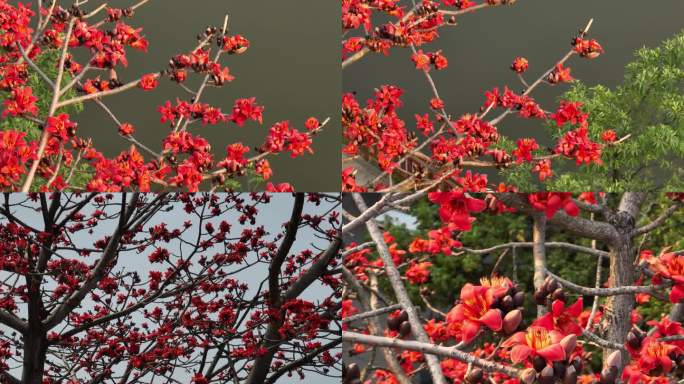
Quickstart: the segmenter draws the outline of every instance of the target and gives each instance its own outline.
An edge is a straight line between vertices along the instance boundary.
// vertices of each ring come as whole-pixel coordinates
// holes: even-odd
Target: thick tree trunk
[[[634,285],[635,275],[634,261],[636,252],[631,234],[635,227],[635,220],[645,197],[644,193],[628,193],[623,195],[619,205],[618,212],[608,220],[616,230],[617,234],[608,244],[610,251],[610,286],[615,287]],[[607,322],[606,337],[608,341],[624,345],[628,333],[631,328],[630,315],[635,306],[635,299],[633,295],[618,295],[608,298],[605,309]],[[613,350],[603,349],[603,363],[606,364],[606,359]],[[629,360],[629,356],[623,352],[622,360],[623,364]]]
[[[620,344],[624,344],[628,333],[631,327],[631,323],[630,319],[631,313],[635,306],[635,300],[633,295],[619,295],[608,298],[605,308],[607,323],[606,340]],[[632,239],[627,236],[622,236],[616,240],[616,244],[610,246],[610,282],[612,287],[629,286],[634,284],[634,249]],[[608,349],[604,349],[603,358],[605,364],[607,357],[613,351]],[[629,356],[623,356],[623,361],[628,361]]]
[[[45,333],[39,330],[36,332],[30,331],[25,337],[22,380],[22,384],[41,384],[43,380],[44,367],[45,363],[47,347],[47,339]]]
[[[22,380],[22,384],[41,384],[43,380],[44,368],[46,358],[47,346],[46,330],[42,323],[45,316],[45,309],[42,300],[40,288],[42,279],[36,273],[30,273],[26,276],[28,295],[28,331],[23,335],[24,341],[24,348]],[[29,261],[32,266],[33,263],[33,255],[29,255]]]
[[[534,273],[533,280],[535,290],[538,290],[543,284],[546,277],[546,269],[547,267],[545,247],[546,235],[546,216],[542,214],[538,214],[533,217],[533,226],[532,230],[533,240],[533,257]],[[538,317],[546,313],[546,307],[542,305],[537,305],[537,313]]]

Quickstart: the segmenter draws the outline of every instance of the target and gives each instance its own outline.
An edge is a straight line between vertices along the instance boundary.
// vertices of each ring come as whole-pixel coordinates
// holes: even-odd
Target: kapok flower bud
[[[520,381],[525,384],[530,384],[534,383],[537,374],[535,370],[531,368],[530,368],[523,370],[519,376]]]
[[[547,365],[541,372],[539,375],[539,382],[542,384],[553,384],[555,380],[554,373],[554,371],[552,367]]]
[[[566,369],[565,376],[564,374],[563,380],[563,384],[576,384],[578,377],[577,372],[574,366],[573,365],[569,365]]]
[[[576,346],[577,339],[576,335],[572,334],[565,336],[560,342],[561,346],[564,348],[566,356],[570,356],[574,350]]]
[[[503,320],[503,326],[504,333],[508,335],[514,333],[518,328],[522,320],[522,311],[517,309],[507,313]]]
[[[622,363],[622,356],[620,351],[616,350],[609,355],[606,361],[606,365],[610,368],[610,367],[614,367],[618,369],[621,367]]]
[[[465,378],[466,383],[471,384],[477,384],[481,383],[484,377],[483,371],[479,368],[472,368]]]

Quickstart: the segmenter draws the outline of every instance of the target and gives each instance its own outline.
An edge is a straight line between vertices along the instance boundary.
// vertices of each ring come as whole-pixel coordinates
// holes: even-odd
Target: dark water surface
[[[196,35],[209,25],[222,26],[225,13],[230,15],[229,32],[241,34],[250,40],[252,47],[242,56],[223,55],[221,63],[229,67],[236,79],[222,88],[210,88],[200,100],[219,107],[225,112],[230,112],[234,99],[255,96],[258,103],[265,106],[264,127],[251,122],[240,128],[233,124],[212,126],[193,125],[190,132],[207,137],[217,156],[225,156],[225,146],[238,140],[252,147],[261,145],[271,123],[287,119],[300,130],[304,130],[304,120],[310,116],[317,116],[321,121],[328,116],[332,121],[314,141],[315,154],[290,160],[289,154],[269,158],[275,173],[272,182],[291,181],[297,190],[333,191],[339,189],[339,111],[341,87],[341,76],[339,66],[339,26],[340,4],[335,1],[305,0],[290,1],[206,0],[152,0],[137,10],[135,17],[127,21],[134,26],[141,26],[150,46],[148,53],[129,52],[129,69],[119,71],[119,77],[128,82],[138,75],[164,69],[172,56],[192,50],[197,44]],[[134,124],[137,129],[136,138],[157,151],[169,128],[159,122],[157,107],[167,100],[174,102],[176,97],[187,98],[188,94],[166,78],[154,92],[131,91],[103,99],[121,120]],[[128,142],[118,136],[116,126],[96,104],[90,103],[78,118],[80,135],[93,137],[96,147],[110,157],[129,146]],[[201,79],[190,74],[187,84],[194,90]],[[112,6],[125,7],[134,1],[113,1]],[[93,2],[92,8],[102,2]]]
[[[593,17],[594,22],[589,35],[602,43],[606,53],[593,61],[574,56],[568,64],[572,69],[572,75],[590,85],[601,84],[612,87],[621,83],[624,74],[623,67],[633,59],[633,51],[644,46],[654,46],[684,29],[684,0],[641,1],[637,0],[520,0],[514,5],[486,9],[458,17],[458,26],[440,29],[441,38],[436,42],[421,48],[426,51],[441,49],[449,61],[449,67],[442,72],[431,71],[448,113],[456,116],[468,112],[477,112],[484,101],[484,90],[507,85],[518,92],[522,87],[515,74],[507,68],[516,56],[526,56],[531,64],[525,78],[531,81],[548,69],[570,49],[571,38]],[[383,84],[394,84],[404,89],[404,108],[400,112],[410,128],[416,125],[412,114],[429,112],[428,102],[432,94],[422,72],[415,70],[410,58],[410,50],[397,48],[387,57],[380,54],[371,54],[343,71],[343,87],[346,92],[356,91],[360,100],[364,101],[372,96],[373,89]],[[498,126],[500,131],[512,138],[535,136],[540,143],[548,144],[550,139],[540,122],[508,118]],[[535,90],[532,95],[547,109],[551,109],[555,101],[569,87],[561,85],[554,87],[542,87]]]

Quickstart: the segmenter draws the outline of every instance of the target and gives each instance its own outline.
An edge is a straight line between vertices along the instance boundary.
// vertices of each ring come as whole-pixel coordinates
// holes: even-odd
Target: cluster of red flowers
[[[10,131],[4,133],[5,141],[24,144],[2,147],[0,168],[7,170],[2,186],[7,189],[18,189],[27,175],[43,179],[38,188],[42,190],[70,188],[75,173],[71,168],[85,166],[86,181],[77,187],[97,191],[150,190],[154,184],[166,187],[183,187],[196,192],[204,180],[222,186],[228,177],[235,178],[252,171],[267,181],[274,173],[264,156],[288,151],[293,158],[312,152],[312,139],[324,126],[314,117],[305,122],[306,132],[299,131],[285,121],[276,123],[270,128],[256,156],[247,159],[248,147],[239,142],[227,144],[225,158],[215,161],[209,143],[201,136],[187,132],[187,125],[196,121],[213,125],[230,122],[242,127],[248,120],[263,124],[263,107],[252,97],[236,99],[230,113],[223,113],[220,108],[197,100],[204,85],[190,101],[177,99],[175,105],[168,101],[158,108],[161,122],[169,122],[174,128],[162,142],[162,153],[158,154],[146,147],[142,147],[133,136],[136,132],[133,124],[121,122],[110,112],[121,135],[135,145],[109,160],[93,147],[91,140],[77,137],[76,124],[67,113],[48,114],[38,109],[39,101],[27,81],[32,70],[27,61],[34,60],[42,51],[64,51],[64,72],[74,76],[92,68],[109,69],[109,77],[83,76],[59,91],[64,94],[72,86],[83,94],[78,100],[101,100],[106,96],[136,87],[145,91],[155,90],[163,77],[181,83],[192,73],[203,76],[205,85],[221,86],[235,79],[229,69],[218,62],[220,53],[239,55],[248,49],[251,42],[241,35],[227,35],[216,27],[208,27],[198,38],[200,43],[192,52],[171,57],[169,69],[143,75],[128,83],[122,82],[116,72],[117,66],[128,66],[127,47],[146,52],[149,45],[140,28],[132,27],[121,20],[133,17],[134,8],[97,8],[106,11],[106,18],[96,23],[77,6],[67,9],[57,6],[39,9],[45,23],[38,36],[33,36],[34,11],[22,4],[13,5],[5,0],[0,0],[0,46],[4,49],[0,56],[0,90],[8,92],[3,102],[2,118],[24,118],[32,120],[43,129],[45,139],[28,142],[22,133]],[[72,50],[79,47],[87,50],[92,58],[87,68],[76,62]],[[293,189],[289,183],[269,184],[265,186],[270,190],[288,191]],[[220,47],[215,59],[210,58],[210,46],[214,41]],[[154,155],[154,159],[145,160],[141,148]],[[57,99],[53,104],[70,104],[73,100]]]
[[[184,82],[187,78],[188,74],[187,69],[191,69],[198,74],[205,74],[210,75],[212,84],[216,86],[221,86],[234,80],[234,76],[231,75],[229,68],[221,66],[222,65],[210,59],[210,50],[206,50],[202,48],[198,48],[193,52],[189,54],[182,54],[173,57],[170,62],[170,69],[164,73],[169,73],[170,78],[174,81],[180,83]],[[224,52],[235,52],[224,48]],[[210,31],[210,33],[216,33],[215,29]],[[246,42],[245,50],[250,43]]]
[[[445,56],[443,56],[441,52],[425,53],[420,49],[417,53],[413,54],[411,58],[415,65],[417,69],[427,71],[429,71],[432,65],[437,70],[441,70],[445,69],[448,65],[448,61]]]
[[[485,92],[485,102],[478,114],[466,114],[453,121],[444,108],[444,102],[436,96],[430,102],[432,113],[414,113],[417,131],[423,134],[428,142],[422,143],[395,112],[402,104],[400,99],[404,91],[396,86],[382,85],[364,108],[351,93],[344,95],[342,107],[342,122],[345,141],[344,154],[350,157],[361,156],[377,165],[390,178],[400,168],[399,181],[414,178],[418,187],[431,182],[461,186],[461,169],[468,166],[493,166],[504,168],[515,164],[530,163],[530,169],[543,181],[553,176],[553,159],[562,156],[576,161],[577,165],[601,164],[602,144],[595,142],[599,137],[604,143],[613,143],[618,139],[608,131],[599,133],[597,138],[589,137],[588,114],[581,111],[581,104],[562,100],[556,112],[546,112],[529,93],[540,84],[554,84],[572,82],[571,69],[564,64],[572,53],[591,59],[598,57],[604,50],[595,39],[586,39],[587,31],[581,31],[573,40],[573,50],[530,86],[522,77],[531,64],[525,57],[516,57],[510,67],[520,78],[526,90],[518,94],[507,87],[495,88]],[[456,22],[455,18],[477,6],[478,8],[514,3],[514,1],[490,0],[480,3],[472,1],[451,0],[438,2],[429,0],[415,2],[412,8],[405,6],[398,0],[342,0],[343,52],[343,68],[359,60],[369,51],[388,53],[391,47],[409,46],[414,50],[411,59],[417,69],[427,72],[434,68],[440,70],[447,67],[449,61],[440,50],[429,52],[414,48],[437,39],[439,28]],[[518,139],[518,148],[510,153],[502,147],[496,124],[512,112],[523,118],[555,120],[560,128],[567,122],[577,127],[560,135],[555,146],[542,150],[532,138]],[[388,188],[384,178],[379,175],[366,185],[359,185],[354,167],[344,167],[342,174],[343,191],[384,190]],[[488,121],[483,118],[497,107],[507,110],[499,117]],[[350,36],[356,29],[363,30],[363,36]],[[384,14],[390,18],[376,18],[375,14]],[[432,87],[436,93],[434,80],[429,78]],[[487,180],[484,176],[475,174],[475,178]],[[491,161],[484,160],[485,156],[491,156]],[[383,20],[382,24],[374,25],[378,20]],[[455,6],[456,11],[447,9]]]
[[[444,0],[440,1],[424,0],[415,2],[413,8],[408,10],[397,0],[342,0],[342,27],[346,34],[351,31],[362,29],[357,36],[346,37],[342,43],[342,55],[343,59],[363,49],[388,54],[391,47],[405,47],[410,45],[419,46],[436,40],[439,36],[438,30],[444,26],[455,25],[457,11],[447,9],[452,6],[458,10],[464,10],[478,4],[470,0]],[[515,0],[486,0],[486,6],[496,6],[504,4],[512,4]],[[374,17],[378,15],[390,16],[391,20],[374,26]]]
[[[535,304],[544,308],[529,324],[522,315],[526,295],[511,279],[493,274],[482,278],[479,283],[466,283],[461,287],[459,297],[445,314],[429,303],[431,271],[435,263],[442,263],[435,255],[454,256],[465,251],[454,232],[471,230],[475,212],[507,210],[495,194],[481,196],[452,191],[429,193],[429,200],[437,205],[441,227],[427,231],[428,238],[414,238],[406,252],[398,248],[394,238],[386,232],[385,237],[394,263],[408,284],[417,285],[421,296],[433,314],[422,325],[433,346],[452,346],[480,363],[460,357],[452,358],[439,357],[443,375],[453,383],[479,383],[490,382],[511,384],[534,383],[630,383],[666,384],[679,376],[684,365],[684,328],[665,314],[660,320],[644,319],[646,312],[635,307],[627,316],[632,325],[626,337],[624,346],[611,347],[614,351],[603,356],[604,363],[599,372],[593,372],[591,343],[578,341],[580,337],[590,340],[603,328],[608,309],[600,305],[585,309],[582,296],[571,298],[569,292],[582,292],[554,276],[548,276],[532,295]],[[684,255],[667,248],[657,255],[647,249],[641,252],[638,269],[641,275],[633,285],[641,285],[647,278],[659,289],[669,289],[670,303],[681,305],[684,301]],[[579,215],[578,203],[594,205],[603,194],[583,193],[574,199],[571,193],[544,192],[522,195],[525,202],[551,219],[561,211],[570,216]],[[377,276],[382,274],[383,262],[373,258],[373,250],[363,249],[346,256],[344,263],[359,281],[368,281],[369,271]],[[416,324],[409,324],[405,311],[398,310],[389,314],[384,337],[409,339]],[[418,367],[426,363],[425,354],[416,350],[404,350],[400,347],[395,355],[403,374],[410,378],[415,377]],[[376,369],[372,383],[398,383],[392,371]],[[344,303],[343,316],[350,316],[359,312],[351,299]],[[637,303],[644,304],[650,300],[650,294],[639,293],[634,295]],[[366,345],[355,344],[350,354],[366,352]],[[671,200],[682,200],[681,194],[668,194]],[[505,368],[514,368],[515,377],[507,376]],[[498,344],[490,344],[492,338],[501,340]],[[351,329],[347,331],[365,332],[365,329]],[[618,289],[609,282],[609,289]]]
[[[339,337],[339,328],[334,320],[341,308],[341,302],[333,296],[340,280],[334,275],[316,276],[318,293],[312,298],[297,294],[273,304],[263,298],[269,296],[267,291],[252,292],[250,279],[235,273],[240,270],[268,278],[269,255],[277,253],[288,227],[261,215],[275,203],[271,194],[202,194],[172,193],[160,198],[143,195],[129,206],[133,212],[127,217],[119,216],[122,204],[118,195],[106,194],[64,196],[29,194],[17,201],[10,199],[6,203],[20,223],[7,221],[0,223],[0,269],[6,274],[20,278],[41,269],[41,289],[28,289],[20,283],[6,285],[0,296],[0,308],[9,316],[18,316],[28,298],[57,304],[46,308],[43,318],[71,299],[74,292],[87,289],[87,299],[63,313],[52,315],[60,322],[41,331],[53,350],[38,352],[49,360],[40,371],[45,382],[53,381],[51,356],[60,356],[60,361],[79,369],[82,381],[114,376],[118,366],[130,370],[133,379],[152,369],[160,376],[173,377],[181,368],[175,365],[179,358],[198,361],[183,367],[183,375],[199,382],[210,371],[199,364],[203,351],[221,351],[226,342],[231,341],[230,351],[225,351],[232,361],[247,365],[264,355],[272,341],[265,336],[266,330],[275,327],[275,337],[297,345],[297,350],[276,345],[269,377],[285,364],[311,356],[316,357],[311,369],[324,373],[340,364],[340,353],[324,345],[326,338]],[[295,233],[331,242],[338,235],[339,219],[334,200],[318,194],[297,196],[305,204]],[[312,284],[304,276],[319,257],[319,252],[299,236],[293,246],[298,251],[286,254],[278,271],[280,279],[275,288],[284,293],[295,281],[307,287]],[[24,355],[24,343],[7,335],[0,340],[0,368],[13,361],[32,358]],[[29,252],[38,254],[45,245],[68,248],[74,252],[45,256],[44,265],[36,266],[24,256]],[[51,215],[59,219],[59,225],[37,232],[23,222]],[[96,270],[98,260],[116,254],[104,271]],[[41,199],[47,199],[60,213],[41,211]],[[130,256],[140,258],[137,269],[122,260]],[[218,367],[215,377],[228,378],[227,369]],[[336,262],[333,258],[323,269],[334,268]],[[289,213],[281,219],[287,224]],[[176,219],[179,214],[185,217],[180,222]]]

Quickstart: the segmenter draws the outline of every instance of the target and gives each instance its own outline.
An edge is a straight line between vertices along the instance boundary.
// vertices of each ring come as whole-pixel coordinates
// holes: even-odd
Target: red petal
[[[510,353],[511,361],[515,364],[526,360],[528,356],[532,353],[532,349],[526,345],[520,344],[513,347]]]
[[[468,343],[473,340],[476,336],[480,329],[480,324],[466,319],[463,322],[463,326],[461,331],[462,333],[462,340],[464,343]]]
[[[565,302],[558,299],[557,299],[553,301],[552,306],[552,312],[554,317],[558,317],[563,311],[565,307]]]
[[[541,350],[536,353],[543,357],[548,361],[556,361],[565,359],[565,352],[563,347],[559,344],[554,344]]]
[[[460,297],[461,301],[465,301],[473,298],[475,294],[475,286],[470,283],[466,283],[462,288],[461,290]]]
[[[579,209],[575,203],[570,200],[564,205],[564,209],[567,214],[571,216],[577,216],[579,213]]]
[[[469,211],[474,212],[479,212],[485,209],[486,205],[485,201],[477,199],[472,199],[472,198],[467,200],[467,207]]]
[[[583,307],[583,298],[579,297],[577,301],[573,304],[567,308],[567,311],[570,316],[575,317],[579,317],[582,311]]]
[[[535,320],[532,324],[532,325],[542,327],[548,330],[553,330],[554,328],[553,314],[550,312],[548,312],[541,317]]]
[[[502,327],[502,321],[503,321],[501,313],[498,309],[489,309],[480,319],[481,322],[494,331],[499,331]]]
[[[668,372],[672,369],[673,365],[673,361],[668,357],[662,357],[659,359],[663,369],[663,371]]]
[[[684,287],[683,289],[680,285],[676,285],[671,289],[669,297],[671,303],[678,303],[683,300],[684,300]]]
[[[526,344],[525,334],[526,333],[521,331],[514,334],[502,344],[502,346],[507,348],[518,344]]]
[[[458,304],[448,312],[446,318],[447,322],[456,322],[460,321],[464,318],[463,311],[463,306],[462,304]]]

